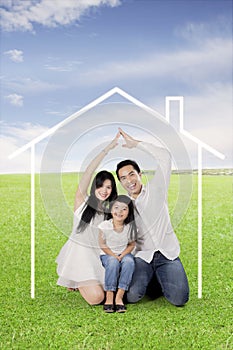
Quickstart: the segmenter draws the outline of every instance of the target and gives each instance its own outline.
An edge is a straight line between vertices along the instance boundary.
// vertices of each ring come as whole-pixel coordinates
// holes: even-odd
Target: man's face
[[[125,190],[128,192],[131,197],[136,198],[140,194],[142,185],[141,178],[141,173],[138,173],[134,168],[132,165],[128,165],[123,167],[118,171],[120,181]]]

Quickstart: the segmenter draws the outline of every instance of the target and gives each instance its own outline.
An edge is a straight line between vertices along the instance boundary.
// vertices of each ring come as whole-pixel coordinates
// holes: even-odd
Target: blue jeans
[[[154,253],[152,261],[149,264],[140,258],[135,257],[135,269],[131,284],[127,293],[127,301],[130,303],[134,303],[142,299],[146,294],[154,299],[162,295],[172,304],[178,306],[182,306],[189,300],[189,289],[187,277],[182,264],[179,258],[172,260],[167,259],[163,254],[158,251]]]
[[[119,288],[124,290],[127,291],[133,275],[135,265],[134,258],[132,254],[128,254],[124,256],[120,262],[113,256],[107,255],[101,255],[100,257],[103,267],[104,265],[105,271],[105,291],[115,291]]]

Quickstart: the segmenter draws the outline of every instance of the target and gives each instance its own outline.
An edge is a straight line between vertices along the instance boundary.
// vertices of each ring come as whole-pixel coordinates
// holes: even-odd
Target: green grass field
[[[233,252],[232,241],[232,176],[203,176],[203,299],[197,299],[197,188],[195,175],[192,200],[186,215],[176,231],[181,244],[181,258],[188,276],[190,287],[190,300],[184,308],[177,308],[171,305],[162,297],[154,301],[145,298],[135,305],[128,305],[128,311],[124,314],[104,314],[101,306],[89,306],[81,297],[78,292],[69,292],[64,288],[56,286],[57,277],[55,259],[66,238],[53,224],[45,213],[40,197],[38,179],[36,185],[36,296],[33,301],[30,296],[30,175],[1,175],[1,216],[0,220],[1,236],[1,334],[0,345],[1,349],[86,349],[90,350],[125,349],[165,350],[170,349],[180,350],[195,349],[233,349],[233,321],[232,302],[233,298],[232,263]],[[68,174],[64,179],[64,186],[70,194],[71,204],[76,185]],[[172,175],[169,201],[173,200],[174,187],[177,175]]]

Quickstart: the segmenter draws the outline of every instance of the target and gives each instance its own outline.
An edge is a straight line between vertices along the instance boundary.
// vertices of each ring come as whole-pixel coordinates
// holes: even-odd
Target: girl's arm
[[[87,191],[91,181],[94,172],[109,151],[117,146],[117,143],[120,136],[120,135],[119,131],[116,136],[111,142],[111,143],[106,146],[90,163],[87,167],[80,181],[76,192],[75,199],[74,207],[74,211],[76,211],[79,206],[83,203],[87,195]]]
[[[117,258],[119,257],[107,246],[106,241],[103,235],[103,233],[100,229],[99,232],[99,245],[102,250],[105,254],[113,256]]]
[[[131,241],[133,242],[128,243],[128,245],[124,251],[118,256],[119,260],[120,262],[122,258],[127,254],[131,253],[135,247],[135,241]]]

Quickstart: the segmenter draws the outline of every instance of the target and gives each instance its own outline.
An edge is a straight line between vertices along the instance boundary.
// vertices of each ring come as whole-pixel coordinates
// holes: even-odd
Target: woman
[[[56,260],[57,264],[57,272],[59,276],[57,284],[68,288],[69,289],[74,289],[78,288],[83,298],[91,305],[100,304],[104,299],[104,291],[102,286],[104,282],[104,270],[99,259],[100,250],[98,242],[98,226],[102,221],[106,219],[105,209],[108,208],[110,202],[116,198],[117,194],[115,181],[113,175],[107,171],[100,171],[93,180],[89,197],[87,193],[94,172],[105,156],[110,150],[116,147],[120,134],[119,132],[111,143],[93,159],[85,171],[76,191],[74,210],[74,218],[72,234],[69,239],[62,248]]]

